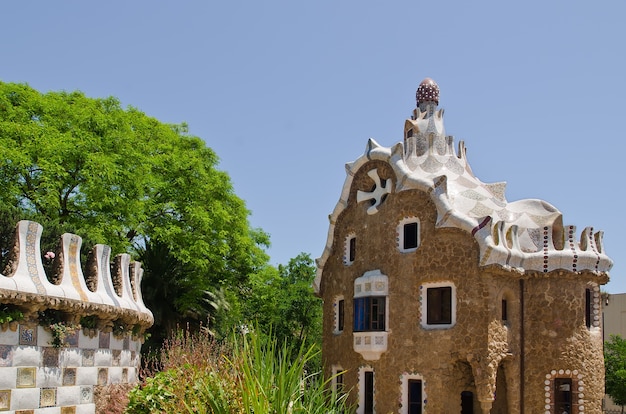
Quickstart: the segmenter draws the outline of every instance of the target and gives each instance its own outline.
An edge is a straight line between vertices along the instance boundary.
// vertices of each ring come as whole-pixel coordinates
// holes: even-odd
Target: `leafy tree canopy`
[[[25,84],[0,83],[0,202],[0,216],[5,226],[2,233],[5,240],[9,224],[11,234],[16,219],[32,219],[44,225],[44,249],[51,249],[61,232],[71,232],[82,236],[87,249],[96,243],[109,244],[115,252],[130,252],[143,261],[146,268],[143,285],[163,291],[145,297],[148,306],[155,310],[167,303],[179,317],[201,318],[217,304],[215,292],[242,284],[253,273],[267,265],[268,258],[263,249],[270,241],[263,231],[249,228],[248,212],[243,201],[235,195],[228,174],[217,169],[218,157],[200,138],[188,135],[186,126],[164,124],[132,107],[124,109],[116,98],[92,99],[79,92],[51,92],[43,94]]]
[[[626,340],[618,335],[611,335],[610,341],[605,342],[605,348],[604,352],[605,362],[605,388],[606,392],[616,404],[622,406],[622,413],[624,405],[626,405]]]
[[[247,289],[242,319],[266,332],[272,332],[277,339],[295,349],[321,343],[322,329],[322,300],[315,296],[312,286],[316,270],[313,260],[308,254],[301,253],[296,257],[291,259],[287,265],[279,265],[277,269],[273,267],[267,267],[251,277]],[[321,369],[321,360],[317,357],[312,359],[313,366],[308,368],[314,369]]]

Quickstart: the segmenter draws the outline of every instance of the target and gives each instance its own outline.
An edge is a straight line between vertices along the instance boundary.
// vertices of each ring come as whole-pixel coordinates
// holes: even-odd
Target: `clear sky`
[[[541,198],[562,210],[565,224],[575,224],[579,234],[586,225],[605,232],[605,249],[615,262],[607,289],[611,293],[626,292],[626,270],[622,258],[626,249],[624,173],[624,116],[626,89],[626,1],[611,1],[386,1],[352,0],[286,1],[24,1],[3,2],[0,14],[0,81],[24,82],[41,91],[80,90],[92,97],[113,96],[166,123],[188,122],[191,133],[204,139],[221,159],[220,168],[230,174],[236,191],[251,211],[251,223],[272,235],[271,262],[284,264],[303,251],[319,258],[326,242],[329,215],[337,203],[345,177],[344,165],[363,153],[369,137],[388,147],[402,140],[403,124],[415,106],[415,91],[422,78],[432,77],[440,86],[447,133],[465,142],[473,172],[484,182],[507,181],[507,199]]]

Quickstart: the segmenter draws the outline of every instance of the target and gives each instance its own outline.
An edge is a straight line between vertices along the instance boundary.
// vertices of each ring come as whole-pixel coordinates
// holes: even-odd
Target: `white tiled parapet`
[[[126,325],[138,326],[142,332],[153,324],[153,314],[146,308],[141,295],[141,282],[143,271],[140,263],[131,261],[129,254],[117,255],[111,264],[111,249],[104,245],[97,245],[92,249],[90,266],[83,267],[80,261],[81,237],[71,234],[62,235],[52,266],[44,266],[40,244],[42,225],[31,221],[22,221],[17,224],[15,249],[10,254],[7,274],[0,274],[0,303],[14,305],[23,311],[25,320],[2,326],[0,333],[0,411],[33,410],[37,413],[59,413],[59,407],[67,407],[72,413],[95,414],[94,387],[114,383],[135,383],[138,379],[142,335],[135,336],[129,333],[122,337],[116,337],[110,330],[110,321],[123,320]],[[61,311],[76,323],[84,316],[94,315],[101,321],[108,321],[108,325],[100,323],[98,329],[85,330],[79,329],[67,338],[64,345],[58,349],[52,346],[52,335],[47,327],[39,326],[38,313],[49,309]],[[54,268],[55,275],[46,275],[46,268]],[[85,275],[82,268],[92,269],[92,273]]]

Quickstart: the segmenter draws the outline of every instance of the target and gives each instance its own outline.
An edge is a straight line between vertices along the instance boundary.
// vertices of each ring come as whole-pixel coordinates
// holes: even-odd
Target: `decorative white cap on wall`
[[[80,251],[82,240],[79,236],[67,233],[61,236],[60,250],[56,253],[52,267],[54,274],[46,275],[40,247],[40,241],[43,228],[40,224],[30,221],[21,221],[17,224],[15,245],[10,255],[4,274],[0,274],[0,298],[3,302],[27,306],[36,306],[37,310],[49,308],[84,314],[97,314],[110,320],[121,318],[130,323],[137,324],[146,329],[153,324],[153,313],[144,305],[140,287],[143,271],[139,262],[131,262],[129,254],[117,255],[111,267],[110,256],[111,250],[109,246],[97,245],[92,249],[87,267],[90,273],[85,277],[80,261]]]

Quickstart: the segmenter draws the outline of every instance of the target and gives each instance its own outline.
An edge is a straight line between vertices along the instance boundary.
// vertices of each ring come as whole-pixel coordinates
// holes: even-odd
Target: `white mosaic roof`
[[[508,202],[505,196],[505,183],[483,183],[473,173],[466,158],[466,152],[463,142],[459,142],[458,153],[454,149],[453,137],[444,135],[443,109],[437,109],[439,89],[435,82],[426,78],[418,88],[417,99],[419,108],[415,110],[411,119],[406,120],[404,141],[390,148],[380,146],[374,139],[369,140],[364,154],[355,161],[346,165],[347,175],[340,200],[330,217],[330,225],[326,248],[318,261],[318,274],[315,284],[319,288],[321,271],[330,251],[336,219],[345,208],[354,175],[363,165],[371,160],[381,160],[391,165],[396,175],[396,187],[382,185],[375,169],[368,172],[376,184],[376,188],[370,193],[359,192],[357,202],[374,199],[378,200],[368,210],[368,214],[376,214],[383,199],[381,193],[418,189],[430,194],[437,208],[437,227],[455,227],[465,230],[474,236],[480,247],[480,266],[494,265],[514,269],[521,272],[529,271],[548,272],[559,269],[575,272],[591,271],[599,274],[610,270],[613,261],[604,253],[602,242],[602,232],[594,232],[592,227],[585,228],[577,240],[575,226],[563,226],[562,213],[548,202],[536,199],[530,199]]]

